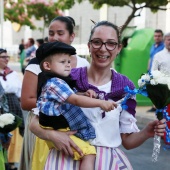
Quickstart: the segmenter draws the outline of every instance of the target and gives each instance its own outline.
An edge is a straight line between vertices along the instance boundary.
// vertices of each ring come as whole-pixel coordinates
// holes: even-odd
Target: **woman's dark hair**
[[[45,37],[44,39],[44,43],[47,43],[48,41],[48,37]]]
[[[75,26],[75,21],[72,17],[68,16],[65,16],[69,19],[70,19],[73,25],[74,28]]]
[[[120,38],[121,40],[120,32],[118,27],[112,23],[108,21],[99,21],[101,22],[96,23],[94,27],[92,29],[90,34],[89,41],[90,41],[92,36],[93,36],[94,33],[96,28],[100,26],[105,26],[112,27],[116,32],[118,39],[118,43],[120,44],[121,42]]]
[[[5,49],[0,48],[0,54],[3,53],[7,53],[7,50]]]
[[[43,39],[37,39],[36,41],[41,45],[45,42],[44,41]]]
[[[54,22],[55,21],[60,21],[66,24],[66,28],[69,32],[70,35],[74,33],[75,22],[73,18],[69,16],[59,16],[55,18],[51,21],[51,23],[50,24]]]

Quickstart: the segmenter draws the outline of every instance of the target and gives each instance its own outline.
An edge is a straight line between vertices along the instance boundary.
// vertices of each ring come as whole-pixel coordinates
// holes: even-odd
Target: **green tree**
[[[50,21],[57,16],[62,15],[62,11],[60,10],[59,9],[57,3],[52,1],[52,0],[47,1],[45,0],[29,0],[26,2],[26,6],[28,17],[30,18],[34,17],[37,20],[42,20],[44,22],[43,27],[44,28],[38,28],[38,29],[43,31],[43,37],[44,35],[44,31],[45,27],[49,25]]]
[[[53,18],[59,15],[62,15],[62,11],[59,9],[67,9],[71,8],[70,3],[65,3],[65,1],[63,0],[64,6],[62,4],[58,4],[58,2],[55,2],[52,0],[11,0],[4,0],[4,16],[5,20],[9,20],[10,21],[13,23],[14,22],[20,24],[21,26],[26,25],[30,27],[32,29],[36,29],[35,23],[33,23],[32,18],[34,18],[37,20],[43,20],[44,22],[44,26],[42,30],[46,27]]]
[[[166,10],[166,6],[170,0],[89,0],[90,3],[93,4],[94,9],[98,9],[102,7],[103,4],[107,4],[107,5],[115,7],[116,6],[122,7],[125,6],[129,6],[127,7],[131,8],[131,12],[127,19],[123,25],[121,29],[121,32],[126,28],[133,18],[140,16],[141,12],[143,8],[150,8],[152,12],[157,12],[159,10]],[[65,2],[66,4],[70,3],[70,7],[72,5],[74,5],[75,1],[79,2],[80,3],[84,1],[85,0],[59,0],[61,7]]]
[[[31,29],[35,29],[35,25],[33,24],[31,20],[28,16],[27,11],[26,13],[26,8],[24,0],[18,0],[18,2],[17,2],[13,0],[4,0],[4,19],[7,20],[11,21],[12,23],[14,22],[20,24],[21,26],[25,25],[30,26]]]

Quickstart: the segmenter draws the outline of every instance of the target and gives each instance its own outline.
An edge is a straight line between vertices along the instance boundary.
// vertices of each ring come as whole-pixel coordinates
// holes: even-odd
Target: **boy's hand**
[[[88,90],[83,94],[86,96],[92,98],[96,98],[97,96],[96,92],[90,89]]]
[[[117,104],[115,102],[111,101],[109,101],[101,100],[101,106],[100,106],[102,110],[106,111],[110,111],[115,109],[113,108],[117,108]]]

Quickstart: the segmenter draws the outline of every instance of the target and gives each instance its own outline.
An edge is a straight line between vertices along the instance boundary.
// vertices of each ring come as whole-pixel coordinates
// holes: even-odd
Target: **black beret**
[[[57,41],[53,42],[50,42],[42,44],[36,51],[36,57],[39,63],[41,63],[41,61],[42,61],[47,57],[54,54],[59,53],[64,53],[72,55],[75,55],[76,53],[76,49],[73,47],[67,44]]]
[[[4,52],[6,53],[7,51],[4,49],[0,48],[0,54]]]

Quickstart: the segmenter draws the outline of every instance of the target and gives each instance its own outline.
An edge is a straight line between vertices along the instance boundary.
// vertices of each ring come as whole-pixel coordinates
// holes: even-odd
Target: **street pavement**
[[[136,116],[137,122],[141,124],[145,124],[145,125],[149,122],[156,119],[155,112],[146,112],[152,107],[150,106],[137,106],[136,111]]]
[[[134,170],[170,170],[170,149],[165,149],[165,145],[163,140],[161,140],[160,152],[158,156],[158,160],[156,162],[152,162],[153,143],[153,138],[151,138],[146,141],[140,146],[134,149],[128,150],[124,149],[123,146],[120,147],[125,153],[131,163],[132,166]],[[140,129],[144,129],[142,128],[146,125],[137,123],[139,128]]]

